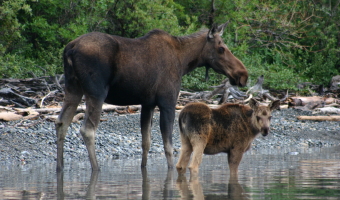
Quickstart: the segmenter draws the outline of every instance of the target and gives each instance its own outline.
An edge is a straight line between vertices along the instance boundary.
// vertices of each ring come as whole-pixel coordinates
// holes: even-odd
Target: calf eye
[[[219,47],[218,49],[218,53],[220,53],[220,54],[224,53],[225,49],[223,47]]]
[[[256,116],[257,121],[260,121],[261,118],[258,116]]]

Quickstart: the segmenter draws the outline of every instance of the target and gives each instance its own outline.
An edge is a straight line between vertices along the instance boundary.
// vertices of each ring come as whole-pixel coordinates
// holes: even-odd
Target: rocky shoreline
[[[299,149],[304,148],[312,148],[316,147],[323,148],[340,145],[340,123],[336,121],[302,121],[297,119],[297,116],[304,115],[315,115],[310,111],[303,111],[290,108],[274,111],[272,121],[270,134],[266,137],[260,136],[255,139],[253,143],[252,151],[264,149],[297,149],[293,152],[287,152],[281,151],[281,153],[299,153]],[[0,122],[0,162],[5,163],[24,163],[40,161],[53,162],[56,158],[56,137],[54,127],[54,122],[50,122],[42,119],[37,120],[23,121]],[[116,113],[103,113],[96,137],[96,152],[99,160],[114,158],[137,156],[141,155],[141,137],[139,125],[140,114],[130,114],[120,115]],[[65,144],[65,159],[71,159],[88,160],[88,155],[79,130],[81,123],[72,123],[69,129]],[[150,152],[150,156],[163,154],[163,147],[162,140],[159,128],[159,113],[156,112],[153,119],[152,140]],[[180,143],[177,116],[177,112],[173,135],[173,140],[174,154],[178,154],[180,149]]]

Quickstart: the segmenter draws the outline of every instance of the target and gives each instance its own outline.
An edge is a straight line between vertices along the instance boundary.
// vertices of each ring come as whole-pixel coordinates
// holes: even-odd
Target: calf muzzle
[[[269,127],[264,127],[260,129],[262,130],[261,131],[263,136],[267,136],[269,133]]]

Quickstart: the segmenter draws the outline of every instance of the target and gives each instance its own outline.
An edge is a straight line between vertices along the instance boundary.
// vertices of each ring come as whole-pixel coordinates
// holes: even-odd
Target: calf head
[[[267,136],[269,132],[270,123],[271,117],[271,112],[276,109],[278,109],[280,105],[280,101],[278,100],[272,101],[268,106],[264,105],[261,105],[259,102],[252,98],[249,103],[250,107],[253,109],[252,118],[251,116],[252,125],[261,132],[263,136]]]

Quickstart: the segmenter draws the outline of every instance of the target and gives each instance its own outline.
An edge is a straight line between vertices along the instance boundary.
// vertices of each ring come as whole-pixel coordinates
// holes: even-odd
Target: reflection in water
[[[150,183],[150,179],[148,177],[147,170],[144,166],[144,168],[142,168],[142,181],[143,179],[142,184],[142,200],[146,200],[150,199],[151,190]]]
[[[229,182],[227,188],[227,194],[222,194],[218,193],[214,194],[204,194],[201,183],[200,184],[199,177],[197,176],[190,177],[189,183],[186,179],[186,178],[185,174],[179,173],[178,176],[176,183],[177,188],[180,192],[181,199],[192,199],[197,200],[220,199],[241,200],[245,200],[249,199],[249,195],[245,194],[243,187],[239,184],[237,176],[231,177],[229,178]]]
[[[165,178],[164,183],[161,194],[162,193],[163,194],[162,197],[164,199],[173,199],[176,195],[173,189],[173,169],[168,169],[166,175],[166,180]],[[150,178],[148,176],[147,168],[143,168],[141,169],[142,173],[142,198],[143,200],[147,200],[152,199],[151,196],[152,189],[151,184]]]
[[[42,163],[28,163],[24,165],[19,165],[0,162],[0,199],[113,199],[238,199],[339,199],[340,193],[340,149],[335,147],[330,149],[316,149],[312,152],[303,152],[299,150],[299,154],[289,154],[283,151],[262,153],[254,151],[245,154],[240,166],[238,177],[234,178],[230,177],[227,162],[227,158],[224,154],[212,156],[204,156],[200,172],[196,178],[191,177],[187,180],[189,173],[179,176],[176,171],[167,169],[165,157],[149,158],[148,168],[140,169],[140,158],[112,160],[106,160],[102,161],[101,171],[91,173],[89,163],[85,161],[83,162],[75,161],[66,166],[64,172],[55,173],[55,163],[50,164]]]
[[[96,199],[95,196],[96,198],[96,193],[95,188],[97,183],[98,177],[98,173],[100,172],[96,171],[92,171],[91,176],[90,183],[87,188],[86,197],[86,199]]]
[[[90,181],[86,189],[86,193],[85,198],[88,199],[96,199],[96,185],[98,180],[98,176],[99,172],[97,171],[92,171]],[[59,200],[63,200],[65,199],[64,186],[64,172],[57,172],[57,199]]]
[[[63,187],[64,189],[64,172],[58,172],[57,175],[57,199],[60,200],[64,200],[65,195],[64,192]]]

